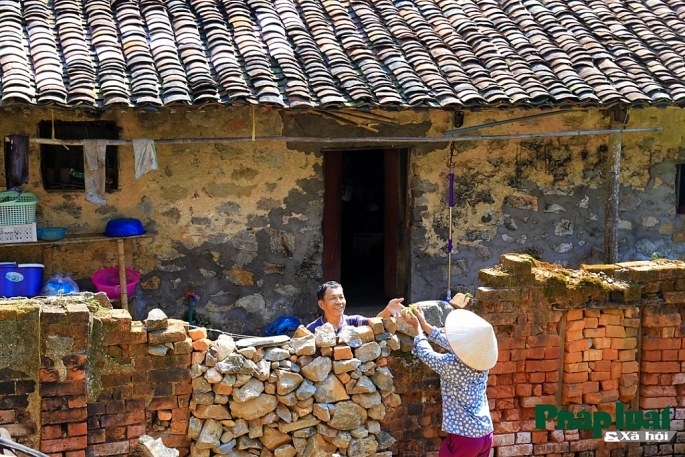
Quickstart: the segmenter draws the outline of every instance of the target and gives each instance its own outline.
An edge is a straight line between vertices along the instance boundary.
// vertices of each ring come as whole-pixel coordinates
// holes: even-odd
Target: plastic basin
[[[46,227],[42,228],[37,228],[37,235],[38,239],[43,240],[59,240],[65,237],[66,231],[67,233],[67,228],[61,227]]]
[[[119,268],[107,268],[95,272],[91,278],[98,291],[106,293],[110,299],[118,299],[121,297],[121,293],[119,281]],[[131,269],[126,269],[126,290],[127,296],[133,295],[136,286],[140,279],[139,273]]]
[[[131,236],[140,235],[146,233],[140,220],[133,218],[123,218],[121,219],[112,219],[107,223],[104,235],[108,236],[117,237]]]

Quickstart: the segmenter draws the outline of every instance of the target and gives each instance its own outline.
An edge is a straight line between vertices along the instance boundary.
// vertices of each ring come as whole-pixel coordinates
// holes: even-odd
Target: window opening
[[[83,146],[69,146],[68,151],[64,146],[54,145],[41,145],[41,171],[44,188],[48,191],[85,191]],[[68,122],[54,121],[55,138],[67,140],[100,139],[119,139],[118,128],[114,122],[95,121],[91,122]],[[112,191],[118,189],[118,150],[117,146],[108,145],[106,149],[105,173],[106,179],[105,191]],[[52,132],[52,122],[43,120],[39,125],[39,137],[44,138],[51,138]]]

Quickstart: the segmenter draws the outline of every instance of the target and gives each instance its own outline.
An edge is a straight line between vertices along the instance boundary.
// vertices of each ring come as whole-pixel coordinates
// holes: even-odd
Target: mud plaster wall
[[[38,225],[67,226],[71,232],[101,232],[110,217],[137,217],[157,236],[133,244],[135,268],[143,275],[134,300],[138,318],[146,317],[148,310],[160,306],[171,316],[186,317],[188,308],[187,290],[199,295],[194,319],[201,324],[240,333],[259,334],[276,316],[290,314],[308,321],[316,310],[314,289],[322,279],[323,158],[327,149],[361,148],[365,145],[259,143],[158,145],[159,169],[135,181],[132,147],[119,147],[120,189],[108,195],[108,206],[99,207],[84,201],[83,192],[45,193],[40,180],[40,147],[30,145],[31,181],[26,188],[39,194]],[[573,267],[590,262],[591,247],[603,248],[603,169],[608,138],[604,135],[547,139],[457,143],[454,220],[453,291],[474,289],[478,269],[494,265],[502,252],[530,252],[541,259]],[[631,111],[628,127],[662,125],[665,131],[647,134],[625,134],[621,181],[621,259],[657,256],[678,257],[685,249],[685,225],[675,213],[675,163],[685,158],[678,126],[684,118],[680,109]],[[408,228],[410,244],[409,300],[415,301],[445,296],[447,265],[447,173],[448,143],[431,143],[409,147],[408,192]],[[165,110],[159,112],[112,109],[99,113],[55,111],[55,119],[66,121],[112,120],[120,127],[120,138],[171,138],[252,135],[249,108],[206,107]],[[256,111],[256,134],[294,136],[439,136],[453,126],[451,112],[434,111],[383,113],[396,119],[398,126],[378,125],[379,134],[347,126],[312,115],[285,113],[259,107]],[[54,254],[54,272],[69,273],[81,281],[100,268],[117,265],[113,243],[60,247]],[[601,111],[588,111],[489,129],[484,134],[607,128],[609,121]],[[17,133],[37,136],[38,122],[51,119],[49,110],[13,110],[0,113],[2,135]],[[526,115],[530,112],[466,112],[464,126]],[[0,249],[0,261],[40,261],[41,248]]]
[[[604,173],[609,137],[604,135],[502,141],[456,142],[454,230],[455,247],[452,260],[452,290],[474,293],[479,269],[495,265],[503,252],[525,252],[545,261],[576,268],[582,263],[598,263],[592,256],[592,248],[604,249]],[[619,260],[648,259],[654,256],[678,259],[685,253],[684,236],[685,218],[675,212],[676,164],[685,162],[685,153],[680,126],[684,113],[678,109],[631,110],[627,127],[663,126],[663,132],[623,134],[620,195]],[[448,148],[427,152],[415,151],[411,158],[409,172],[412,219],[411,242],[412,246],[411,295],[413,300],[444,297],[446,293],[448,220]],[[609,120],[604,112],[593,110],[584,113],[566,114],[483,130],[483,134],[526,133],[608,128]],[[464,127],[531,114],[523,112],[509,113],[484,112],[465,114]],[[432,125],[435,132],[450,129],[448,117],[443,125]]]
[[[240,333],[259,334],[267,324],[279,315],[296,315],[309,323],[316,309],[315,291],[322,278],[323,158],[320,146],[260,142],[253,144],[194,144],[157,146],[159,169],[135,180],[132,147],[119,147],[119,191],[107,194],[107,205],[102,207],[86,202],[82,192],[44,192],[40,174],[40,147],[30,144],[30,182],[25,188],[38,194],[41,200],[37,208],[37,226],[66,226],[71,233],[101,233],[109,219],[117,217],[137,217],[156,237],[133,242],[133,263],[143,277],[135,295],[136,315],[143,319],[151,308],[161,307],[171,316],[187,318],[188,303],[187,290],[198,294],[193,323]],[[249,136],[253,133],[249,108],[208,107],[167,110],[158,112],[111,109],[97,115],[85,112],[55,111],[55,119],[63,121],[113,120],[120,129],[120,139]],[[256,135],[350,135],[350,128],[322,120],[318,116],[292,115],[259,107],[256,111]],[[116,245],[112,243],[61,246],[53,253],[55,273],[69,273],[77,280],[87,280],[98,269],[116,265]],[[51,119],[49,110],[15,110],[0,113],[1,135],[22,134],[38,136],[38,122]],[[431,123],[428,114],[403,113],[397,116],[402,126],[384,128],[383,135],[424,135]],[[41,247],[24,247],[0,250],[0,259],[27,262],[41,261]]]

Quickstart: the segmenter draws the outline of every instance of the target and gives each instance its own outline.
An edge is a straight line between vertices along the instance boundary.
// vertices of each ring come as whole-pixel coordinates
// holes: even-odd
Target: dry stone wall
[[[396,332],[397,324],[394,319],[371,318],[368,326],[344,328],[337,337],[330,323],[320,327],[313,334],[301,326],[293,337],[258,338],[236,341],[224,334],[213,342],[208,340],[202,328],[189,332],[194,339],[191,370],[193,390],[189,435],[193,441],[191,448],[191,457],[250,457],[257,454],[261,457],[392,456],[391,447],[396,440],[381,427],[381,421],[401,403],[401,398],[395,391],[393,375],[387,367],[387,358],[393,350],[399,350],[410,336]]]

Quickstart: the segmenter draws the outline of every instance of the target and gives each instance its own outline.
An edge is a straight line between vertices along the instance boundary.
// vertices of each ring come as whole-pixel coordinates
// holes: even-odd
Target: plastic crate
[[[8,225],[0,226],[0,244],[18,243],[27,242],[33,242],[37,241],[36,223],[31,224],[17,225]]]
[[[0,193],[0,225],[5,226],[14,226],[35,223],[35,213],[36,205],[40,198],[32,192],[25,192],[21,193],[14,191],[5,191]]]

